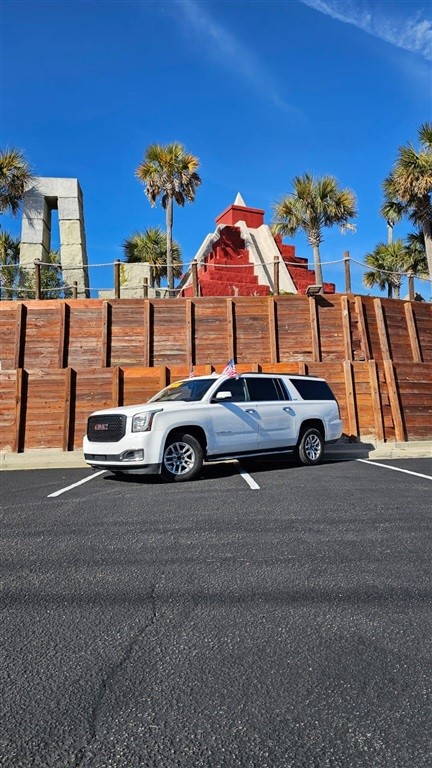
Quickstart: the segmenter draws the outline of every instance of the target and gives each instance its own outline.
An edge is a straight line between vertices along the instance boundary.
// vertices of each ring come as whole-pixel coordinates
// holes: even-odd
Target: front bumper
[[[84,453],[84,459],[92,468],[99,469],[108,470],[114,473],[119,471],[123,474],[138,475],[153,475],[161,473],[161,464],[156,463],[152,464],[146,464],[128,463],[119,460],[119,455],[92,454]]]
[[[159,453],[159,441],[154,439],[154,433],[127,433],[121,440],[114,442],[98,442],[89,440],[87,436],[84,437],[83,446],[84,459],[91,467],[127,473],[142,474],[155,474],[160,472],[161,460]]]

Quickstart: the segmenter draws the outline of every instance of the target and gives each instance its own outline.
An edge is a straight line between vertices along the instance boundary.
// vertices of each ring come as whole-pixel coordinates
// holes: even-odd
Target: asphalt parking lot
[[[430,459],[332,461],[313,468],[275,461],[206,465],[199,481],[167,485],[158,478],[115,478],[110,474],[78,468],[3,472],[1,476],[2,538],[2,674],[0,765],[9,768],[153,768],[430,768],[432,751],[431,538],[432,463]]]

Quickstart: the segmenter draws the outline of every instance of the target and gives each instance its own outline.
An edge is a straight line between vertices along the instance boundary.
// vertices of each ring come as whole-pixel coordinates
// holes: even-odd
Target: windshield
[[[214,383],[216,379],[192,379],[194,378],[174,382],[150,399],[149,402],[178,401],[184,401],[193,402],[200,401],[209,389]]]

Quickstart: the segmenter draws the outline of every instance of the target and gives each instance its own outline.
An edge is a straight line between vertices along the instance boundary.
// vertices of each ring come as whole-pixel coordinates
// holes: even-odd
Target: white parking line
[[[54,492],[48,495],[47,498],[56,497],[66,492],[67,491],[72,489],[93,479],[98,476],[106,472],[108,470],[102,470],[79,481],[75,483],[64,488]]]
[[[253,479],[250,475],[239,466],[239,473],[250,487],[252,489],[260,489],[260,487]]]
[[[409,470],[402,468],[392,466],[368,460],[362,459],[356,459],[356,461],[388,469],[408,474],[427,479],[432,481],[432,475],[427,475]]]

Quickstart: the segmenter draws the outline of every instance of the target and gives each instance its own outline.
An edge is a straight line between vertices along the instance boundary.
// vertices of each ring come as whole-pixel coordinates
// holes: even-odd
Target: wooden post
[[[319,333],[318,320],[318,314],[317,305],[314,297],[310,296],[309,300],[310,320],[311,326],[312,356],[313,361],[317,362],[321,362],[321,354]]]
[[[186,360],[189,372],[194,364],[194,344],[193,323],[194,319],[193,314],[194,310],[194,306],[193,302],[189,299],[187,299],[185,304],[186,316]]]
[[[108,301],[102,301],[102,318],[101,341],[101,367],[110,367],[110,345],[109,340],[110,332],[111,306]]]
[[[377,298],[374,301],[374,305],[378,329],[378,331],[383,361],[391,359],[386,328],[383,309],[381,299]]]
[[[412,304],[408,302],[405,302],[404,307],[408,331],[413,359],[414,362],[423,362],[420,348],[416,325],[415,322]]]
[[[144,328],[143,341],[144,345],[143,358],[143,364],[146,368],[150,366],[152,343],[151,345],[152,335],[152,306],[151,301],[147,299],[144,305]]]
[[[73,299],[77,299],[78,295],[78,283],[75,279],[72,284],[72,297]]]
[[[121,369],[118,365],[112,368],[112,407],[118,407],[120,404]]]
[[[64,383],[65,387],[64,392],[63,430],[62,437],[62,450],[65,451],[73,450],[73,443],[71,446],[71,429],[73,421],[71,417],[73,410],[72,406],[74,398],[73,397],[73,383],[74,371],[69,367],[64,370]]]
[[[275,295],[279,295],[280,291],[279,284],[279,260],[275,260],[274,263],[273,289],[274,296]]]
[[[345,291],[348,295],[352,292],[351,288],[351,284],[350,261],[350,254],[347,249],[344,253],[344,261],[345,283]]]
[[[148,287],[149,289],[148,283],[148,279],[146,276],[143,280],[143,296],[144,298],[148,298]]]
[[[69,306],[66,302],[62,302],[60,305],[59,340],[58,353],[58,367],[63,368],[67,367],[68,337],[69,336],[70,310]]]
[[[397,442],[404,442],[406,439],[405,431],[402,418],[402,412],[395,378],[393,362],[389,359],[383,360],[386,381],[390,405],[395,431],[395,437]]]
[[[198,297],[199,295],[198,269],[197,261],[193,261],[191,264],[192,277],[193,285],[194,297]]]
[[[349,304],[348,299],[346,295],[342,295],[341,298],[342,320],[343,331],[344,349],[344,356],[345,360],[352,361],[353,357],[352,351],[351,332],[350,321]]]
[[[227,298],[226,310],[227,312],[227,345],[228,361],[232,358],[235,359],[236,352],[235,347],[235,337],[234,333],[235,321],[235,309],[233,300],[231,298]]]
[[[348,423],[349,435],[357,437],[359,433],[357,415],[353,374],[353,367],[350,361],[345,360],[343,363],[346,397],[346,401],[348,416]]]
[[[278,363],[278,343],[276,327],[276,313],[277,309],[276,306],[276,302],[274,296],[268,296],[268,311],[269,331],[270,353],[270,363]]]
[[[160,379],[159,380],[159,390],[160,390],[166,387],[168,383],[168,370],[166,366],[159,366]]]
[[[120,262],[121,261],[117,260],[114,263],[114,291],[115,297],[116,299],[120,298]]]
[[[410,302],[415,300],[414,279],[414,274],[412,273],[408,273],[408,282],[409,294],[409,298]]]
[[[25,391],[24,387],[27,374],[21,367],[16,372],[15,399],[15,408],[14,423],[12,447],[12,451],[16,453],[22,452],[24,448],[23,434],[23,415],[25,411],[25,405],[24,401],[25,397]]]
[[[17,315],[15,323],[15,334],[14,357],[14,369],[22,368],[24,365],[25,337],[25,328],[27,312],[27,309],[24,303],[17,304]]]
[[[363,304],[361,296],[355,296],[355,306],[357,314],[358,320],[358,326],[361,346],[363,350],[365,360],[370,360],[371,356],[368,338],[367,333],[364,313]]]
[[[35,298],[39,300],[41,299],[41,262],[38,258],[34,260],[35,272]]]
[[[368,360],[370,387],[375,427],[375,435],[378,440],[383,441],[385,437],[384,429],[383,416],[380,394],[377,365],[374,360]]]

